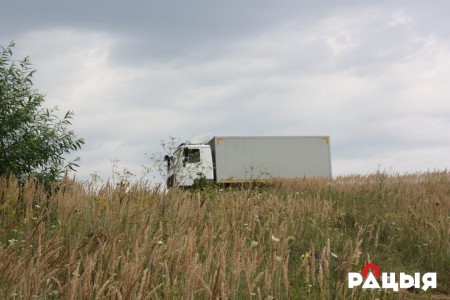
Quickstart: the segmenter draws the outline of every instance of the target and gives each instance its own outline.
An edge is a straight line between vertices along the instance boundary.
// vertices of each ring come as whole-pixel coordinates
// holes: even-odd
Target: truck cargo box
[[[331,167],[330,145],[328,136],[266,136],[244,137],[222,136],[212,138],[208,144],[210,145],[214,164],[214,178],[220,183],[271,179],[319,177],[326,177],[331,178],[332,174]]]

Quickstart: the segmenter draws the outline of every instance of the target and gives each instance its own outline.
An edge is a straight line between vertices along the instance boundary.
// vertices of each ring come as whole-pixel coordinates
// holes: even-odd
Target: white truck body
[[[189,187],[193,185],[195,179],[200,178],[219,183],[235,183],[255,181],[277,180],[316,177],[324,177],[331,178],[332,174],[331,169],[330,140],[329,136],[249,136],[245,137],[231,136],[219,136],[208,139],[206,136],[202,136],[179,146],[172,156],[166,158],[168,165],[168,177],[167,184],[169,188],[173,186]]]

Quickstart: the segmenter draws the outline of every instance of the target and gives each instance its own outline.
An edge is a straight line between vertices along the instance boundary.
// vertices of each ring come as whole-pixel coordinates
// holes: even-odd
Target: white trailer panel
[[[251,180],[279,178],[332,177],[331,169],[330,140],[329,136],[311,136],[307,137],[303,136],[272,137],[268,136],[264,137],[215,137],[209,142],[212,152],[213,159],[215,166],[215,178],[217,182],[237,182]]]

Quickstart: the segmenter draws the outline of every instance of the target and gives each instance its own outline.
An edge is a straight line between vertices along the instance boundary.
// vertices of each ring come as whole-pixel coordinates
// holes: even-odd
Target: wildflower
[[[336,258],[338,258],[338,255],[332,252],[331,251],[331,255]]]
[[[310,253],[309,252],[305,252],[301,257],[303,260],[307,260],[310,256]]]
[[[258,242],[256,241],[251,241],[251,248],[257,247],[258,246]]]
[[[280,242],[280,239],[275,237],[273,234],[272,237],[271,236],[273,242]]]
[[[282,261],[282,257],[280,256],[276,256],[275,259],[277,262],[281,263]]]

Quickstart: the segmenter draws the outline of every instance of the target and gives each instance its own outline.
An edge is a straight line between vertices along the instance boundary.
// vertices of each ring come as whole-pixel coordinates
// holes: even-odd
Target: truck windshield
[[[178,162],[182,160],[182,152],[179,148],[178,150],[174,152],[173,156],[170,157],[170,168],[175,167],[178,163]]]
[[[172,156],[171,158],[170,156],[169,167],[170,169],[171,167],[176,165],[178,161],[177,157],[176,156]]]

